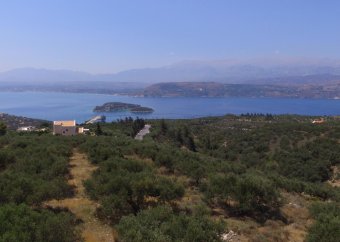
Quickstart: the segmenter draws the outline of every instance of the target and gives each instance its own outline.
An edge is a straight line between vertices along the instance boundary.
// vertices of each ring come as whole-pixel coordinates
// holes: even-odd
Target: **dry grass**
[[[329,182],[330,185],[334,187],[340,187],[340,170],[339,166],[333,166],[332,169],[333,173],[332,177]]]
[[[139,161],[144,164],[152,166],[154,165],[154,161],[153,163],[152,159],[148,158],[143,158],[135,154],[131,155],[124,155],[124,158],[127,159],[132,160]]]
[[[308,227],[313,223],[308,210],[308,197],[297,194],[293,194],[284,192],[282,193],[285,203],[280,210],[282,214],[287,220],[287,224],[279,220],[267,220],[264,224],[260,224],[252,218],[248,217],[230,217],[230,215],[225,209],[218,207],[213,207],[211,211],[213,219],[222,219],[227,222],[228,230],[232,230],[238,234],[234,241],[243,242],[284,242],[288,241],[297,242],[304,242],[307,234]],[[157,174],[171,179],[180,182],[186,187],[184,196],[174,203],[181,209],[192,209],[193,207],[202,203],[203,195],[196,187],[191,185],[191,179],[183,175],[169,172],[166,168],[160,167],[162,168],[157,168]],[[151,166],[155,164],[149,159],[144,159],[136,155],[128,156],[124,158],[138,160]]]
[[[284,192],[282,195],[286,203],[282,206],[281,211],[282,215],[287,219],[287,224],[279,220],[268,220],[263,224],[257,223],[254,219],[247,217],[230,217],[226,214],[224,214],[220,211],[215,211],[218,217],[222,217],[227,223],[229,230],[232,230],[238,234],[236,241],[242,242],[246,242],[250,241],[255,242],[284,242],[288,241],[297,242],[301,242],[305,241],[308,229],[313,221],[310,216],[308,209],[308,200],[304,197],[298,194],[293,194]]]
[[[115,231],[110,226],[103,223],[95,216],[96,210],[98,208],[99,204],[87,198],[84,187],[83,182],[88,179],[91,175],[93,171],[98,168],[90,163],[85,155],[80,153],[75,149],[72,157],[71,157],[69,165],[70,167],[70,177],[71,177],[68,181],[69,184],[75,187],[75,193],[74,197],[61,200],[52,200],[44,203],[44,205],[49,207],[56,208],[66,208],[73,213],[76,217],[82,221],[78,228],[80,231],[85,242],[114,242]]]

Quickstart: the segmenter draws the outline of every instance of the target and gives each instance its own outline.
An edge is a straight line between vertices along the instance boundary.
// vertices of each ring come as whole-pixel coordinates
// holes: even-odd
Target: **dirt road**
[[[49,206],[55,208],[59,207],[69,209],[79,219],[80,219],[84,222],[79,225],[80,232],[85,242],[114,242],[114,230],[110,226],[103,223],[95,216],[95,212],[98,204],[88,198],[85,192],[83,181],[87,180],[91,175],[93,171],[97,169],[97,167],[92,165],[87,158],[87,156],[81,153],[77,150],[73,150],[75,151],[70,159],[70,169],[71,179],[67,181],[71,185],[75,186],[75,193],[74,197],[61,200],[53,200],[45,202],[45,206]]]

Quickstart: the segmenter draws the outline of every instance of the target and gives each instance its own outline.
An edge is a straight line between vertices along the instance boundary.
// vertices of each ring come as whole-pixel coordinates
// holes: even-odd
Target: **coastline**
[[[148,119],[187,119],[214,116],[222,116],[227,114],[256,113],[287,114],[310,115],[314,116],[333,115],[340,115],[340,104],[339,99],[308,99],[274,98],[261,98],[219,97],[215,98],[197,97],[192,98],[186,97],[174,97],[170,98],[152,97],[139,97],[124,95],[92,94],[81,93],[41,92],[36,92],[2,92],[0,96],[0,112],[46,120],[76,120],[80,123],[90,119],[90,118],[99,114],[92,111],[95,106],[108,102],[116,102],[133,103],[152,108],[154,113],[132,113],[126,112],[102,113],[107,116],[107,122],[113,121],[130,116],[134,118],[138,117]]]

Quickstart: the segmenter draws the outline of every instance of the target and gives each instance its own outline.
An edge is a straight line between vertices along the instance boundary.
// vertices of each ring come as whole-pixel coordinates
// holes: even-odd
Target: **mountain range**
[[[265,59],[237,60],[190,61],[185,61],[162,67],[155,68],[133,69],[111,74],[92,74],[85,72],[66,70],[55,70],[28,68],[15,69],[10,71],[0,73],[0,83],[41,84],[47,85],[49,84],[79,82],[126,83],[146,83],[148,84],[166,82],[200,82],[209,81],[233,84],[250,83],[250,84],[265,83],[289,83],[331,81],[338,79],[340,75],[340,61],[336,60],[291,58],[277,58],[275,59]]]
[[[286,58],[284,59],[256,59],[244,61],[234,60],[194,61],[185,61],[171,65],[156,68],[136,69],[124,71],[112,74],[93,74],[85,72],[66,70],[55,70],[28,68],[22,68],[0,73],[0,91],[43,91],[85,93],[118,94],[144,96],[154,96],[158,97],[181,96],[185,97],[190,96],[227,97],[233,96],[246,97],[273,97],[340,98],[340,62],[335,60],[318,60],[312,59]]]

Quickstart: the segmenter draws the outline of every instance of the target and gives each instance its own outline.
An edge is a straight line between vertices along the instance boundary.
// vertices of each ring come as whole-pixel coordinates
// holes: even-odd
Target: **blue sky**
[[[239,58],[250,58],[268,56],[301,56],[315,58],[333,58],[340,59],[340,0],[118,0],[0,0],[0,71],[23,67],[81,70],[96,73],[110,73],[128,69],[161,66],[184,60],[201,60]]]

